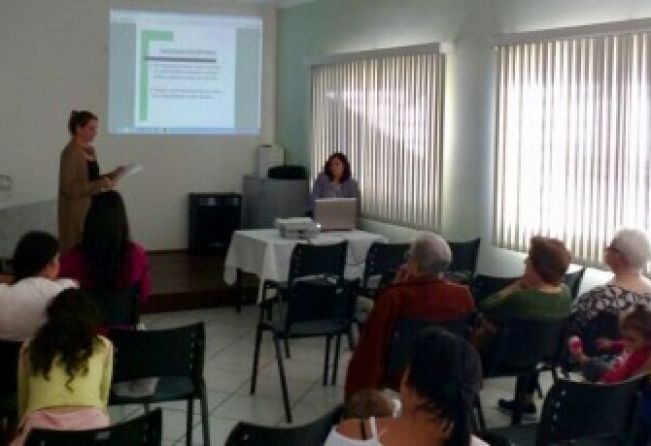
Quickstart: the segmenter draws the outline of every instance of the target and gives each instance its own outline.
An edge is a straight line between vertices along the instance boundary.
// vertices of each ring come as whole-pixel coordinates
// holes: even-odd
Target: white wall
[[[240,191],[242,175],[254,171],[254,147],[262,142],[274,142],[276,11],[271,7],[223,6],[206,2],[142,1],[121,2],[102,0],[21,0],[1,2],[0,11],[0,155],[0,174],[11,174],[14,184],[11,198],[0,205],[4,208],[20,207],[23,212],[26,204],[54,200],[57,194],[59,154],[68,140],[66,124],[71,109],[90,109],[100,116],[100,131],[95,143],[102,169],[107,171],[120,163],[142,163],[145,172],[125,180],[120,189],[126,200],[134,238],[150,249],[183,249],[187,242],[187,193],[197,191]],[[108,67],[108,11],[113,7],[215,13],[254,14],[264,17],[265,35],[262,116],[261,136],[118,136],[106,134]]]
[[[355,0],[320,0],[315,3],[282,10],[279,14],[278,43],[277,140],[288,148],[290,160],[308,165],[309,156],[306,111],[308,102],[309,78],[303,60],[322,55],[419,44],[438,41],[453,42],[453,50],[448,55],[446,77],[446,107],[442,235],[450,239],[463,240],[481,236],[483,240],[479,268],[484,273],[499,275],[513,275],[522,272],[522,254],[491,247],[494,90],[494,60],[490,42],[493,37],[502,33],[517,32],[647,17],[651,17],[651,0]],[[407,239],[412,232],[374,222],[365,222],[365,227],[384,232],[392,239]],[[607,280],[608,275],[594,269],[585,279],[585,287]]]

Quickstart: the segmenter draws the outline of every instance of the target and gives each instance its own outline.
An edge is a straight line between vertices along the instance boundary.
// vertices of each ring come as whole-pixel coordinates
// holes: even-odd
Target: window
[[[602,252],[617,228],[624,226],[651,229],[651,186],[648,175],[651,164],[649,132],[651,128],[651,33],[633,32],[628,34],[570,38],[497,46],[497,104],[495,152],[494,238],[497,246],[525,251],[530,237],[538,233],[563,239],[576,258],[596,263],[602,261]]]
[[[322,171],[324,163],[331,153],[340,151],[346,154],[351,163],[353,176],[360,184],[363,217],[414,227],[438,229],[440,222],[442,127],[444,56],[431,46],[412,52],[402,48],[399,54],[369,54],[353,59],[312,66],[311,166],[313,177]]]

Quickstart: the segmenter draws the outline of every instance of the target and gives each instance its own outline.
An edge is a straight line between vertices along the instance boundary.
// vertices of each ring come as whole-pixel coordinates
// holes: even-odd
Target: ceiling
[[[221,3],[228,4],[242,4],[265,5],[274,5],[280,8],[285,8],[297,5],[317,1],[315,0],[204,0],[204,1]]]

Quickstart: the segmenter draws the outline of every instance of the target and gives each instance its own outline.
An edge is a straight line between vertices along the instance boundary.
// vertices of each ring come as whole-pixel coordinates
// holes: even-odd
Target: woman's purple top
[[[322,172],[316,179],[313,185],[310,203],[310,208],[313,212],[316,199],[327,198],[358,198],[358,209],[360,205],[360,195],[358,185],[354,179],[350,178],[339,184],[333,183],[326,174]]]

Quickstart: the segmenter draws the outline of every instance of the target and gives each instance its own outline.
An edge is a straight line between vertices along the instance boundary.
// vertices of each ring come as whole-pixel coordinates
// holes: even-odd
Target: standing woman
[[[314,211],[315,200],[323,198],[356,198],[358,201],[358,210],[360,194],[358,184],[351,176],[351,170],[349,161],[343,153],[337,152],[331,155],[326,162],[323,171],[316,179],[313,185],[311,200],[311,210]]]
[[[101,175],[94,148],[91,144],[97,133],[98,117],[88,111],[72,111],[68,123],[71,139],[62,152],[60,160],[58,207],[59,240],[61,252],[65,252],[80,242],[85,218],[92,196],[98,193],[103,189],[108,189],[113,187],[118,176],[123,172],[124,168],[120,167],[105,175]]]

